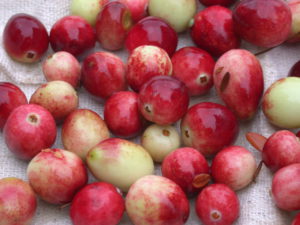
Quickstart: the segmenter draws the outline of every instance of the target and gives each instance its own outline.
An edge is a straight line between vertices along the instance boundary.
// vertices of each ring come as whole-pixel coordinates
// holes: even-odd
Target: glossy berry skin
[[[288,211],[292,211],[299,210],[300,208],[300,163],[296,163],[282,168],[275,173],[272,182],[272,196],[275,203],[280,209]]]
[[[293,220],[291,225],[300,225],[300,214],[299,212]]]
[[[26,104],[18,107],[11,113],[4,127],[3,132],[3,136],[6,144],[11,152],[16,156],[21,159],[25,160],[29,160],[39,153],[42,149],[51,147],[55,143],[57,131],[55,122],[53,117],[49,111],[42,107],[38,105],[32,104]]]
[[[28,103],[26,96],[20,88],[12,83],[8,82],[0,82],[0,130],[2,130],[5,124],[7,119],[12,111],[19,106]]]
[[[205,225],[214,225],[218,224],[223,225],[232,225],[236,221],[239,216],[240,208],[239,200],[235,192],[230,189],[227,185],[221,184],[212,184],[201,191],[201,192],[197,198],[196,203],[196,212],[201,221]]]
[[[178,185],[169,179],[161,176],[152,175],[148,175],[137,180],[129,189],[125,202],[126,210],[133,224],[138,225],[181,225],[185,224],[189,216],[190,211],[189,202],[185,194]]]
[[[87,185],[78,192],[75,196],[71,204],[70,213],[71,220],[74,225],[117,225],[120,221],[122,217],[123,213],[125,209],[125,203],[122,197],[114,186],[108,183],[102,182],[96,182]]]
[[[71,152],[61,149],[44,149],[32,159],[28,165],[27,170],[27,176],[30,184],[36,194],[43,200],[51,204],[65,204],[71,202],[75,194],[83,187],[87,184],[88,178],[87,171],[85,166],[82,160],[75,154]]]
[[[176,149],[176,150],[167,155],[162,164],[162,175],[170,179],[179,185],[182,189],[187,195],[191,195],[196,193],[201,189],[193,186],[193,182],[196,176],[203,173],[208,174],[209,172],[209,168],[208,163],[204,157],[200,152],[195,149],[187,147]]]
[[[44,54],[47,51],[49,43],[49,37],[46,29],[44,25],[36,18],[30,15],[21,13],[20,14],[16,14],[11,17],[6,24],[3,33],[3,44],[6,51],[12,59],[20,62],[27,63],[33,63],[38,61]]]
[[[213,73],[215,62],[211,55],[205,51],[201,49],[194,47],[184,47],[175,52],[171,59],[173,67],[173,76],[177,78],[183,82],[187,87],[191,96],[195,96],[202,95],[206,93],[210,90],[213,85]]]
[[[239,146],[229,146],[229,147],[222,149],[213,159],[211,167],[211,171],[212,177],[215,183],[221,183],[225,184],[235,191],[240,190],[244,188],[252,182],[255,172],[257,168],[256,164],[255,159],[252,153],[243,147]]]
[[[168,125],[174,123],[183,117],[186,112],[188,108],[189,102],[189,98],[188,91],[185,85],[180,81],[174,78],[167,76],[156,76],[147,81],[142,87],[139,93],[138,105],[141,112],[144,117],[148,120],[157,124],[162,125]]]
[[[120,49],[123,47],[127,33],[131,27],[133,22],[132,21],[130,12],[127,6],[120,2],[116,1],[117,2],[111,2],[103,6],[103,8],[100,12],[97,17],[96,24],[96,31],[97,39],[100,43],[102,47],[106,49],[111,51]]]
[[[129,9],[130,10],[133,21],[136,23],[142,19],[147,16],[148,12],[147,13],[148,5],[149,0],[121,0],[119,1],[126,5]]]
[[[289,165],[295,163],[300,163],[300,144],[299,139],[293,132],[286,130],[281,130],[276,132],[269,137],[264,145],[262,153],[262,158],[265,165],[274,172],[281,168]]]
[[[300,60],[296,62],[290,69],[288,76],[293,76],[300,77]]]
[[[0,219],[1,217],[0,225],[13,225],[20,224],[27,225],[31,224],[31,222],[35,214],[37,206],[37,199],[34,192],[28,183],[18,178],[10,177],[0,179],[0,200],[1,198],[0,207]]]
[[[150,79],[155,76],[164,75],[172,75],[172,64],[171,60],[165,50],[161,48],[155,46],[147,45],[142,45],[133,50],[131,54],[128,59],[127,68],[128,68],[126,76],[127,81],[129,85],[134,91],[138,92],[143,84],[147,82]]]
[[[175,51],[177,47],[178,42],[178,38],[177,34],[174,29],[161,19],[154,17],[146,17],[138,22],[138,23],[134,25],[128,33],[125,44],[127,49],[131,52],[137,47],[143,45],[153,45],[159,47],[163,49],[171,56]]]
[[[221,97],[224,102],[234,113],[240,120],[249,120],[253,118],[258,109],[259,105],[264,89],[264,82],[263,71],[260,63],[256,57],[249,51],[240,49],[234,49],[227,52],[220,57],[216,63],[213,77],[214,81],[214,85],[218,95]]]
[[[211,54],[215,56],[219,56],[224,53],[231,49],[239,48],[240,44],[240,38],[236,34],[234,30],[234,26],[232,18],[232,12],[230,9],[220,6],[211,6],[199,12],[194,18],[194,24],[191,30],[191,36],[196,45],[203,49],[207,51]]]
[[[105,102],[104,111],[104,119],[109,129],[113,134],[117,136],[126,138],[133,137],[139,134],[142,130],[144,123],[143,118],[138,108],[138,96],[135,92],[127,91],[122,91],[115,93]]]
[[[227,6],[228,6],[234,3],[237,0],[199,0],[200,3],[206,6],[218,5]]]
[[[215,154],[225,147],[231,145],[235,140],[239,130],[238,122],[234,114],[226,107],[222,105],[216,103],[208,102],[202,102],[191,106],[181,121],[181,132],[183,141],[186,146],[195,148],[202,153],[205,157],[211,156]]]
[[[125,81],[126,68],[124,64],[121,59],[117,56],[111,53],[107,52],[97,52],[90,55],[83,61],[82,70],[82,83],[85,89],[92,95],[98,98],[102,99],[106,99],[111,96],[114,92],[126,90],[127,88],[126,79]]]
[[[281,0],[245,0],[243,1],[239,1],[233,11],[234,28],[238,34],[243,39],[257,46],[270,48],[278,45],[284,42],[288,38],[291,28],[291,24],[292,18],[290,9],[286,2]]]
[[[50,34],[50,43],[52,48],[55,52],[60,51],[65,51],[77,56],[94,47],[96,40],[95,32],[91,25],[84,19],[78,16],[65,16],[56,22],[51,29]]]

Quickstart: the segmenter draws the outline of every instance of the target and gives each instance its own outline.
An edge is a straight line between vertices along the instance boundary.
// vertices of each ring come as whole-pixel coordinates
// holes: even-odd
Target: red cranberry
[[[55,23],[51,29],[50,34],[50,42],[51,46],[54,51],[66,51],[76,56],[77,56],[85,52],[85,51],[94,47],[96,39],[95,32],[91,25],[87,21],[82,18],[78,16],[67,16],[62,18]]]
[[[238,2],[233,12],[234,27],[236,31],[242,38],[251,43],[258,46],[265,47],[273,47],[278,45],[285,41],[289,35],[291,27],[292,18],[290,9],[286,2],[281,0],[244,0]]]
[[[221,150],[214,158],[211,167],[211,171],[213,179],[216,183],[222,183],[227,185],[234,190],[239,190],[244,188],[252,182],[257,168],[256,164],[255,159],[252,153],[243,147],[239,146],[231,146]]]
[[[298,213],[292,222],[292,224],[290,225],[300,225],[300,213]]]
[[[199,2],[206,6],[218,5],[227,6],[228,6],[234,3],[237,0],[199,0]]]
[[[144,45],[136,48],[129,57],[128,62],[128,71],[126,77],[127,81],[130,86],[134,91],[138,92],[143,84],[151,78],[155,76],[164,75],[171,75],[172,71],[172,64],[171,60],[166,52],[162,49],[158,47],[149,45]]]
[[[229,225],[233,224],[236,220],[238,218],[240,209],[239,204],[239,200],[237,196],[234,191],[233,191],[227,186],[223,184],[212,184],[201,191],[196,201],[196,212],[199,217],[201,221],[204,225],[217,225],[215,224]]]
[[[110,131],[114,134],[118,136],[127,138],[135,136],[142,130],[143,126],[143,120],[138,108],[138,95],[134,92],[126,91],[122,91],[114,94],[105,102],[104,113],[104,118],[107,125]]]
[[[126,48],[131,52],[137,47],[143,45],[152,45],[157,46],[164,49],[170,56],[174,53],[177,47],[178,42],[178,38],[177,34],[172,27],[162,20],[158,18],[154,17],[146,17],[138,22],[129,32],[126,39]]]
[[[191,96],[203,95],[210,90],[213,85],[213,77],[212,77],[215,64],[214,59],[205,51],[201,49],[194,47],[184,47],[177,51],[172,57],[173,72],[173,76],[184,82],[188,89]]]
[[[126,90],[127,86],[125,78],[126,70],[125,66],[122,60],[117,56],[111,53],[105,52],[97,52],[90,55],[83,61],[82,72],[82,83],[86,90],[91,94],[99,98],[105,99],[111,96],[114,92]]]
[[[168,125],[174,123],[180,119],[186,112],[188,108],[189,102],[189,98],[188,91],[185,85],[180,81],[172,77],[166,76],[156,76],[147,81],[142,87],[139,93],[139,97],[138,102],[139,108],[142,114],[147,120],[151,121],[160,125]]]
[[[181,133],[183,141],[186,146],[192,147],[198,150],[206,156],[211,156],[215,154],[225,147],[231,145],[235,140],[239,129],[237,120],[233,113],[226,107],[222,105],[216,103],[208,102],[203,102],[194,105],[189,109],[184,117],[181,122]]]
[[[240,39],[234,31],[232,16],[232,11],[227,8],[220,6],[211,6],[201,11],[195,16],[194,20],[194,24],[191,30],[191,35],[194,42],[201,48],[207,51],[213,55],[218,56],[222,54],[231,49],[239,48],[240,44]]]
[[[115,2],[111,2],[105,5],[98,15],[96,23],[96,32],[97,38],[103,48],[110,50],[117,50],[123,47],[128,30],[130,29],[133,23],[131,17],[130,12],[127,6],[120,2],[116,1]]]
[[[75,196],[72,202],[70,210],[70,216],[72,221],[74,225],[117,225],[120,221],[122,217],[125,208],[125,204],[122,196],[118,193],[116,188],[112,185],[108,183],[102,182],[96,182],[87,185],[78,192]]]
[[[276,205],[281,209],[288,211],[300,210],[300,163],[296,163],[282,168],[275,173],[272,182],[272,196],[274,200]]]
[[[209,171],[209,167],[207,161],[201,153],[195,149],[187,147],[183,147],[185,148],[180,148],[174,151],[167,155],[163,162],[162,167],[162,175],[170,179],[180,186],[184,192],[188,194],[192,194],[196,193],[201,189],[196,185],[198,185],[197,180],[198,176],[204,174],[208,175]],[[209,182],[209,176],[207,176],[208,180]]]
[[[289,72],[288,76],[293,76],[300,77],[300,60],[296,62],[292,67]]]
[[[37,62],[43,55],[48,49],[49,39],[47,31],[44,25],[36,18],[30,15],[26,14],[16,14],[10,18],[6,24],[5,28],[3,32],[3,41],[4,47],[6,51],[14,60],[26,63],[30,63]]]
[[[27,99],[25,95],[21,89],[17,86],[11,83],[7,82],[0,82],[0,130],[2,130],[5,124],[7,119],[12,111],[19,106],[28,103]]]
[[[125,4],[126,4],[129,9],[131,13],[132,18],[135,23],[147,16],[148,12],[147,13],[148,4],[149,0],[118,0],[121,2]]]

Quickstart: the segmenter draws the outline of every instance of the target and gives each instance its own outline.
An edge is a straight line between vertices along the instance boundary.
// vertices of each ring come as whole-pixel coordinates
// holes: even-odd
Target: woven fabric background
[[[7,81],[15,83],[20,86],[29,99],[32,94],[39,84],[45,82],[41,69],[41,63],[37,63],[32,65],[26,65],[12,61],[7,55],[4,50],[2,42],[2,33],[7,20],[14,14],[19,13],[27,13],[39,18],[45,25],[49,32],[52,25],[60,18],[69,14],[69,0],[0,0],[0,81]],[[295,213],[290,213],[282,211],[276,208],[272,200],[270,193],[272,174],[266,167],[263,167],[255,183],[237,193],[241,204],[241,210],[239,220],[234,224],[239,225],[289,225]],[[296,45],[282,45],[265,54],[258,57],[263,67],[265,80],[265,88],[269,87],[271,83],[280,78],[285,77],[291,66],[300,59],[300,44]],[[51,205],[39,200],[37,213],[33,221],[33,225],[70,225],[69,212],[69,207],[61,209],[60,207]],[[0,178],[7,177],[17,177],[27,180],[26,173],[27,162],[21,161],[15,158],[8,150],[1,134],[0,139]],[[255,155],[258,164],[260,160],[260,153],[254,150],[247,142],[244,136],[246,132],[251,131],[261,133],[267,137],[277,129],[269,124],[260,109],[256,116],[252,121],[245,123],[241,123],[239,136],[235,144],[244,146],[250,150]],[[103,105],[91,98],[82,87],[78,92],[80,100],[80,108],[90,108],[103,116]],[[211,101],[221,103],[220,99],[216,95],[213,89],[207,96],[192,99],[191,105],[203,101]],[[179,36],[180,39],[178,48],[185,46],[193,45],[188,32]],[[186,224],[191,225],[201,224],[198,219],[195,213],[193,200],[191,200],[191,212],[189,220]],[[127,58],[127,52],[125,51],[114,52],[118,55],[126,62]],[[259,49],[244,43],[243,47],[253,52],[259,51]],[[126,214],[125,214],[120,224],[125,225],[131,224]],[[54,147],[58,147],[62,148],[60,137],[60,126],[58,136]],[[102,49],[98,46],[90,51],[99,51]],[[53,52],[50,47],[45,57]],[[90,182],[95,181],[90,174]],[[159,166],[157,166],[156,173],[159,174]],[[138,142],[139,138],[132,140]]]

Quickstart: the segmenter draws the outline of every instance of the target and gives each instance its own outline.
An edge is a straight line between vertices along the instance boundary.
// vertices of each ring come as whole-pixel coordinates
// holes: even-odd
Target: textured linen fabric
[[[27,65],[13,61],[8,57],[4,50],[2,42],[2,35],[4,27],[8,19],[13,15],[17,13],[28,13],[38,18],[46,27],[49,32],[52,25],[60,18],[69,14],[69,7],[70,1],[66,0],[1,0],[0,3],[0,72],[0,81],[5,81],[12,82],[20,86],[25,93],[28,99],[39,85],[45,82],[42,72],[40,62],[32,65]],[[239,218],[235,224],[238,225],[289,225],[295,213],[284,212],[275,207],[270,194],[272,174],[264,165],[255,182],[237,193],[240,200],[241,209]],[[265,82],[265,88],[269,87],[271,83],[280,78],[285,77],[292,65],[300,59],[300,44],[296,45],[282,45],[265,54],[258,57],[263,67]],[[72,225],[71,221],[69,217],[69,207],[61,208],[58,206],[51,205],[39,200],[37,212],[32,224],[37,225]],[[250,150],[255,156],[258,164],[261,158],[260,153],[248,144],[245,138],[245,133],[249,131],[261,133],[267,137],[278,129],[269,124],[260,109],[253,120],[240,124],[240,132],[235,144],[243,146]],[[0,139],[0,178],[9,177],[17,177],[27,180],[26,174],[27,162],[19,160],[13,156],[7,148],[1,134]],[[103,104],[98,102],[92,98],[82,87],[78,92],[80,103],[79,107],[91,109],[103,116]],[[210,101],[222,103],[216,95],[213,89],[205,96],[192,99],[191,105],[204,101]],[[194,45],[193,44],[187,31],[185,34],[180,34],[178,48]],[[189,219],[186,224],[191,225],[201,224],[195,213],[194,204],[194,200],[191,200],[191,211]],[[128,55],[124,49],[123,51],[114,52],[121,57],[125,63]],[[120,224],[125,225],[132,224],[125,213]],[[54,147],[63,148],[61,143],[59,126],[58,136]],[[243,47],[253,52],[259,51],[259,49],[244,43]],[[42,61],[48,55],[52,53],[50,46]],[[91,52],[102,50],[98,44],[96,48],[90,51]],[[158,165],[156,168],[156,174],[160,174],[160,169]],[[95,181],[90,173],[90,182]],[[139,142],[139,138],[135,138],[133,141]]]

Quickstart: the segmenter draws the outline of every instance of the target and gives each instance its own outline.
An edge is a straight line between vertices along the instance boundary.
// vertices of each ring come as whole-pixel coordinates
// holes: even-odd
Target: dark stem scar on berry
[[[30,113],[32,114],[30,114],[27,116],[27,120],[29,123],[33,125],[37,125],[39,120],[39,116],[36,114]]]
[[[162,132],[163,135],[166,136],[170,136],[170,131],[166,129],[163,129]]]
[[[31,51],[30,51],[26,53],[26,58],[31,59],[35,58],[36,54],[35,52]]]
[[[185,137],[190,138],[190,134],[188,129],[185,129],[184,132]]]
[[[226,89],[229,83],[230,79],[230,73],[228,72],[227,71],[223,78],[221,82],[220,89],[221,92],[224,92]]]
[[[203,173],[201,174],[199,174],[194,177],[192,184],[194,188],[202,188],[207,185],[210,181],[211,180],[211,176],[209,174]]]
[[[259,151],[262,151],[266,141],[267,141],[267,138],[257,133],[253,132],[249,132],[246,134],[246,138],[249,143],[256,149]]]
[[[150,105],[146,104],[145,104],[144,108],[147,113],[151,114],[152,112],[152,107]]]
[[[219,211],[217,210],[213,210],[211,214],[211,219],[214,221],[220,220],[221,219],[221,215]]]
[[[95,66],[95,62],[91,61],[88,63],[88,67],[91,68]]]
[[[200,74],[197,78],[197,82],[198,80],[197,84],[198,83],[201,85],[206,85],[207,84],[209,80],[209,76],[207,74],[204,73]]]
[[[263,162],[264,161],[260,161],[260,162],[253,176],[252,180],[255,184],[256,180],[256,179],[260,172],[262,168]]]
[[[216,74],[217,75],[221,73],[223,71],[224,67],[218,67],[215,72]]]

